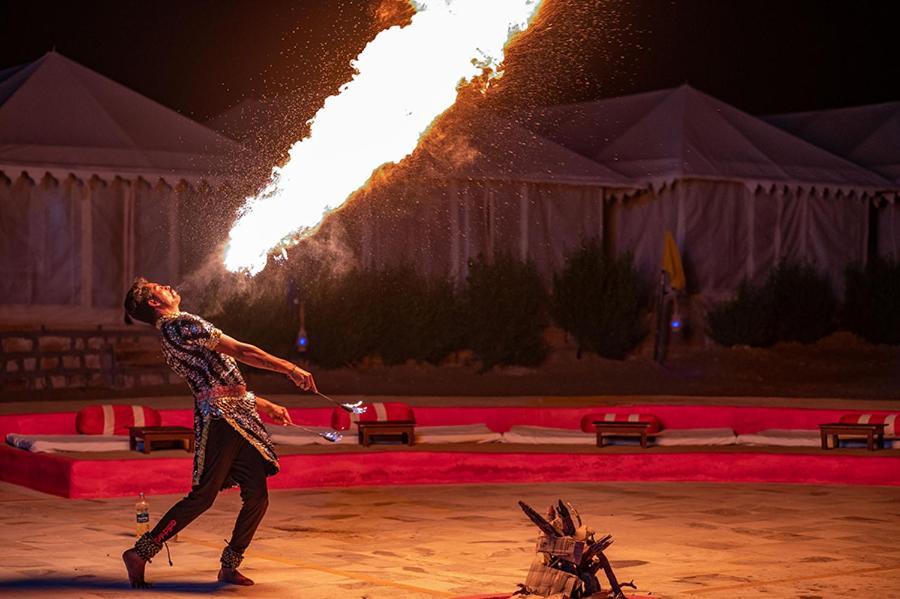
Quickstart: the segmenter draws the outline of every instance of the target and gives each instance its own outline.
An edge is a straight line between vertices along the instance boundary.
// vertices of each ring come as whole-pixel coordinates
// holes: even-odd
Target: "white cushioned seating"
[[[819,430],[808,429],[768,429],[760,431],[738,435],[737,441],[738,445],[761,446],[796,447],[821,447]]]
[[[468,425],[415,427],[415,440],[417,444],[480,443],[498,442],[501,438],[500,434],[489,429],[485,423]],[[286,445],[308,445],[312,444],[329,445],[333,444],[315,433],[320,432],[324,433],[334,429],[326,427],[307,427],[316,432],[309,432],[295,427],[267,424],[265,425],[275,443]],[[355,429],[342,432],[343,438],[340,444],[358,444],[358,435]]]
[[[507,443],[532,444],[576,445],[596,445],[596,435],[577,429],[568,429],[519,425],[511,427],[509,431],[503,434],[502,442]],[[710,446],[733,445],[736,441],[736,436],[730,428],[716,428],[714,429],[666,429],[652,435],[649,439],[649,443],[661,446]],[[616,445],[638,445],[640,440],[636,437],[614,437],[604,436],[604,443]]]
[[[501,434],[491,430],[484,422],[479,424],[444,426],[417,426],[415,430],[415,443],[430,444],[467,443],[485,443],[500,442]]]
[[[522,425],[513,425],[510,430],[502,434],[501,442],[505,443],[528,444],[569,445],[596,445],[596,435],[585,432],[579,429],[568,429]]]
[[[708,429],[666,429],[654,435],[652,443],[659,446],[722,446],[733,445],[737,443],[737,437],[731,428],[710,428]]]
[[[8,433],[6,439],[8,444],[18,448],[33,452],[42,452],[49,453],[62,451],[83,452],[104,452],[129,450],[129,437],[121,435],[35,435],[15,433]]]

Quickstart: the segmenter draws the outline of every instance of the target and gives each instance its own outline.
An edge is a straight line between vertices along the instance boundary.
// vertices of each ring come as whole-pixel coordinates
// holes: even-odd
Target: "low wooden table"
[[[169,445],[177,444],[189,452],[193,452],[195,438],[193,430],[185,427],[171,426],[158,426],[154,427],[129,427],[130,450],[136,450],[138,440],[143,442],[143,453],[149,454],[155,446],[158,450],[158,443],[163,442]]]
[[[619,422],[593,421],[595,427],[597,436],[597,447],[604,447],[603,436],[604,434],[612,436],[639,436],[642,449],[647,447],[648,430],[651,425],[649,422]]]
[[[866,437],[868,451],[874,451],[876,447],[876,438],[877,440],[877,448],[883,449],[884,445],[884,430],[886,425],[883,423],[879,424],[837,423],[827,423],[819,425],[821,437],[821,444],[823,449],[829,449],[828,440],[829,434],[832,438],[832,446],[836,449],[839,445],[839,436]]]
[[[393,443],[398,442],[412,446],[415,442],[414,433],[415,421],[409,420],[399,420],[395,421],[358,422],[359,436],[359,443],[364,446],[369,446],[373,443]]]

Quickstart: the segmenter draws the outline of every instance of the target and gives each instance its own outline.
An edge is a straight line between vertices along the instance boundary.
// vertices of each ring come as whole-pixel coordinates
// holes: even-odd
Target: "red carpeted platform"
[[[643,450],[639,448],[596,449],[592,448],[518,448],[514,444],[488,447],[420,447],[320,448],[281,456],[282,472],[270,480],[271,488],[288,488],[407,484],[645,481],[759,482],[821,484],[900,485],[900,451],[831,450],[779,451],[750,448],[697,449],[678,451]],[[87,498],[187,492],[192,461],[188,453],[167,453],[165,457],[130,455],[121,457],[34,453],[0,445],[0,479],[64,497]],[[578,429],[582,415],[597,411],[648,412],[658,415],[667,428],[730,427],[739,433],[774,428],[816,428],[818,423],[835,421],[848,410],[819,410],[717,406],[680,406],[636,405],[601,408],[417,407],[416,422],[424,426],[484,423],[500,433],[517,424]],[[0,415],[0,433],[74,434],[74,412],[42,414]],[[327,425],[331,409],[292,409],[294,421],[314,425]],[[163,410],[163,425],[191,426],[193,414],[188,410]]]

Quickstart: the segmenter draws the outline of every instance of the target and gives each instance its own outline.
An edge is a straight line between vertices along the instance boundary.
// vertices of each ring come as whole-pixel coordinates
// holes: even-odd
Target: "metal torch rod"
[[[342,434],[334,430],[325,432],[321,432],[305,426],[293,423],[287,423],[289,425],[307,432],[315,434],[331,442],[339,442],[342,438]]]
[[[365,407],[362,407],[362,401],[351,403],[342,403],[316,390],[315,394],[324,399],[338,406],[349,413],[360,414],[366,412]]]

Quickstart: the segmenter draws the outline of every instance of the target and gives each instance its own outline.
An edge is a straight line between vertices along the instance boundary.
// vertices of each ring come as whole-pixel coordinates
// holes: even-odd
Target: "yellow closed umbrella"
[[[662,268],[668,275],[670,288],[676,291],[684,291],[686,283],[680,253],[673,236],[670,231],[666,230],[664,236],[664,244],[662,258]]]

